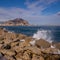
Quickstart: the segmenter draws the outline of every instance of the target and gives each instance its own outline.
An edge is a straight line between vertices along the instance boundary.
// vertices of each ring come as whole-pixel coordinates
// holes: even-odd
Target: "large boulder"
[[[58,54],[59,56],[60,52],[58,49],[54,48],[48,48],[43,50],[44,53],[53,54]]]
[[[41,54],[41,50],[38,48],[34,46],[28,46],[23,49],[23,50],[27,50],[31,51],[31,53],[39,55]]]
[[[12,40],[16,38],[16,34],[14,33],[9,32],[5,34],[4,38],[7,39],[11,39]]]
[[[54,44],[56,48],[60,50],[60,43],[56,43]]]
[[[16,54],[15,51],[11,50],[7,50],[3,49],[3,51],[1,48],[0,52],[5,55],[12,56]]]
[[[17,60],[13,57],[8,55],[4,55],[5,58],[7,58],[7,60]]]
[[[36,40],[36,44],[35,42],[36,46],[37,46],[41,48],[48,48],[52,45],[50,43],[42,39],[38,40]]]
[[[21,41],[21,39],[25,39],[26,37],[26,35],[21,34],[17,34],[17,36]]]

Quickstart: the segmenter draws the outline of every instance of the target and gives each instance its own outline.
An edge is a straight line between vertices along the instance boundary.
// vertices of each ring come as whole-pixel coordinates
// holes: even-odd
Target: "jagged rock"
[[[24,60],[30,60],[30,58],[27,52],[24,52],[23,57]]]
[[[7,33],[6,33],[4,38],[9,39],[13,40],[14,39],[16,38],[16,34],[14,33],[9,32]],[[8,37],[9,38],[7,38],[7,37]]]
[[[22,53],[18,53],[15,57],[16,57],[16,60],[22,60]]]
[[[5,55],[12,56],[16,54],[15,51],[11,50],[7,50],[3,49],[3,51],[1,48],[0,52]]]
[[[32,60],[40,60],[35,57],[33,57]]]
[[[27,38],[26,37],[26,35],[20,34],[19,33],[18,37],[20,40],[23,39]]]
[[[28,47],[30,46],[26,47],[25,46],[24,50],[30,50],[32,54],[33,53],[39,55],[41,54],[41,50],[39,48],[32,46]]]
[[[13,42],[20,42],[20,39],[19,38],[15,38],[14,40],[13,38]]]
[[[38,40],[37,40],[35,44],[39,47],[42,48],[48,48],[52,45],[50,43],[42,39]]]
[[[60,60],[60,58],[58,58],[52,55],[50,55],[46,57],[46,60]]]
[[[26,43],[30,44],[30,41],[32,41],[32,38],[30,37],[26,37],[25,40]]]
[[[32,60],[45,60],[43,56],[40,56],[33,54]]]
[[[7,44],[8,45],[4,45],[3,48],[7,50],[11,49],[11,45]]]
[[[45,60],[44,57],[40,56],[39,60]]]
[[[7,55],[3,56],[8,59],[6,60],[16,60],[11,56]]]
[[[0,36],[3,35],[4,35],[4,29],[2,28],[0,28]]]
[[[4,54],[2,55],[6,54],[7,50],[3,49],[0,49],[0,53]]]
[[[0,44],[4,44],[4,41],[2,40],[0,40]]]
[[[30,45],[28,42],[24,41],[25,42],[22,42],[18,45],[22,48],[27,46],[31,46]]]
[[[17,45],[18,44],[20,43],[18,42],[12,42],[11,45],[11,47],[13,47]]]
[[[20,46],[16,46],[11,49],[15,51],[18,53],[23,50]]]
[[[4,44],[9,44],[13,41],[9,39],[4,39],[3,43],[4,41]]]
[[[0,60],[9,60],[4,57],[0,57]]]
[[[15,51],[9,50],[6,52],[6,55],[10,56],[14,56],[16,54]]]
[[[51,44],[49,42],[45,41],[46,40],[40,39],[40,40],[34,40],[32,37],[28,37],[28,36],[22,34],[11,33],[11,32],[8,32],[4,30],[2,28],[0,32],[2,31],[2,33],[0,34],[0,38],[2,38],[0,39],[0,52],[2,54],[2,58],[3,56],[8,59],[7,60],[60,60],[60,50],[59,50],[60,49],[60,43],[54,43],[54,44],[52,43],[53,46],[55,45],[55,48],[51,48]],[[31,45],[30,42],[32,42],[32,41],[37,41],[35,42],[35,45]],[[0,57],[1,57],[1,54]],[[3,31],[2,30],[3,30]],[[1,58],[0,58],[1,59]]]
[[[0,49],[1,49],[3,45],[1,43],[0,45]]]
[[[46,48],[48,49],[44,49],[43,52],[45,53],[56,54],[60,54],[60,51],[58,49],[54,48]]]
[[[55,46],[56,48],[60,50],[60,43],[56,43]]]

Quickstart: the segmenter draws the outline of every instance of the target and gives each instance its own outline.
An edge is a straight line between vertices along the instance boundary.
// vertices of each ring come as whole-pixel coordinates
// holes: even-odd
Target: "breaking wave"
[[[37,33],[34,34],[33,37],[34,38],[38,39],[36,40],[43,39],[49,42],[50,43],[52,43],[53,42],[52,37],[52,32],[49,30],[38,30]]]

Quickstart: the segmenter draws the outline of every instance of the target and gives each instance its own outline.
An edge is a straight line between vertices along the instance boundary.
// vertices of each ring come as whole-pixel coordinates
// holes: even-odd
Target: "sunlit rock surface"
[[[0,60],[60,60],[60,43],[53,43],[55,44],[47,42],[46,40],[42,39],[37,40],[31,37],[25,36],[27,35],[13,33],[6,30],[2,28],[0,28]]]

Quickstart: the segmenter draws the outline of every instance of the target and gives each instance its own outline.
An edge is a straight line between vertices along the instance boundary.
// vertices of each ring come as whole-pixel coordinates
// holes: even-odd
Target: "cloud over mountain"
[[[55,10],[54,11],[56,11],[54,14],[53,11],[49,12],[50,9],[52,9],[53,10],[53,8],[51,7],[49,9],[47,9],[50,5],[54,4],[54,5],[56,5],[55,7],[57,7],[56,3],[57,4],[57,2],[59,2],[60,0],[26,0],[24,1],[24,4],[26,7],[22,8],[21,7],[12,6],[12,7],[0,7],[0,21],[10,20],[10,19],[14,19],[14,18],[22,18],[30,21],[32,24],[42,24],[43,25],[43,24],[59,24],[60,21],[59,20],[60,20],[60,17],[58,15],[60,15],[59,10],[55,8]],[[58,5],[58,8],[60,9]],[[48,11],[46,11],[46,8]],[[49,13],[51,13],[50,15]],[[58,15],[57,14],[58,13]],[[57,10],[57,11],[56,11]],[[45,12],[44,11],[45,11]],[[57,11],[58,11],[58,12]],[[47,14],[47,15],[46,15]]]

